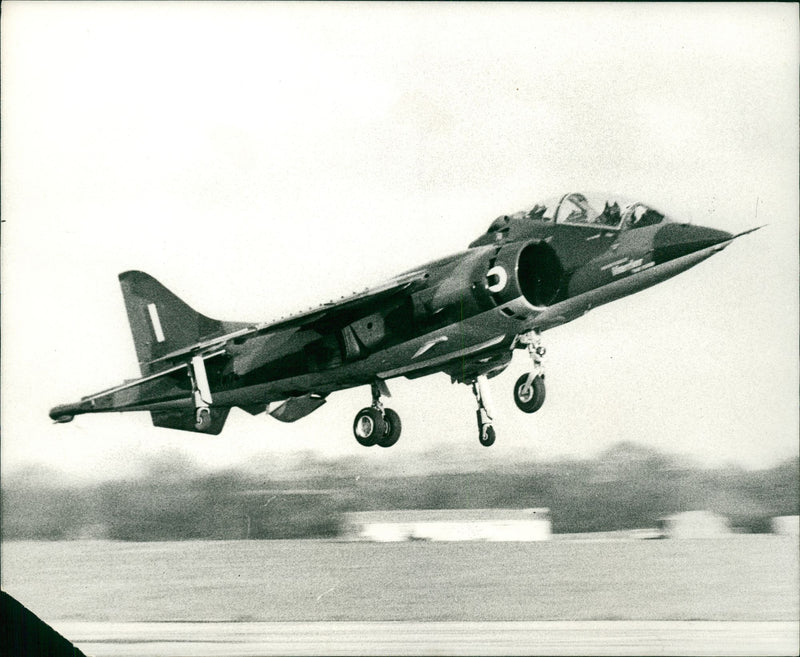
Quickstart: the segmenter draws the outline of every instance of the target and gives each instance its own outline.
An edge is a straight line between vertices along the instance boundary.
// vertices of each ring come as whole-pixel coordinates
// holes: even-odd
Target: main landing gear
[[[380,394],[391,396],[384,381],[372,382],[372,405],[359,411],[354,421],[353,430],[356,440],[365,447],[376,445],[386,448],[393,446],[399,439],[402,427],[399,415],[392,409],[384,407],[380,400]]]

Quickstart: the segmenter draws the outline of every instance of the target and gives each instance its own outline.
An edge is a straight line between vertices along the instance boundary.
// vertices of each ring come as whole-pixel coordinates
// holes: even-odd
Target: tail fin
[[[209,318],[197,312],[149,275],[139,271],[128,271],[120,274],[119,278],[138,359],[142,374],[146,376],[155,372],[150,362],[173,351],[190,346],[205,339],[223,334],[235,324]]]

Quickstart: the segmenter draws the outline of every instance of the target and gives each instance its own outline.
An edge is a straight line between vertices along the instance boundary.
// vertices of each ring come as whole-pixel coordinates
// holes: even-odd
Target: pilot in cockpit
[[[621,214],[619,205],[615,200],[613,204],[609,204],[606,200],[604,209],[595,221],[595,223],[608,226],[618,226],[621,220]]]
[[[628,218],[628,222],[631,228],[640,228],[660,224],[665,218],[663,214],[641,203],[636,203],[632,209]]]
[[[546,205],[536,204],[528,213],[528,218],[534,220],[538,220],[540,221],[544,219],[544,215],[547,209]]]

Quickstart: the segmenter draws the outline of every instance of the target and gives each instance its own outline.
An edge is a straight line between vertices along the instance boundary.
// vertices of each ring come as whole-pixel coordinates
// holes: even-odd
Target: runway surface
[[[95,657],[114,656],[168,657],[177,656],[328,655],[629,655],[796,655],[800,652],[800,627],[796,622],[643,621],[536,621],[532,622],[157,622],[106,623],[90,622],[57,622],[52,626],[88,655]]]
[[[800,618],[798,541],[767,535],[737,535],[719,540],[503,543],[465,542],[352,543],[321,541],[196,541],[153,543],[132,543],[105,541],[9,542],[3,543],[2,588],[46,621],[125,622],[361,622],[406,621],[410,622],[607,621],[796,621]]]

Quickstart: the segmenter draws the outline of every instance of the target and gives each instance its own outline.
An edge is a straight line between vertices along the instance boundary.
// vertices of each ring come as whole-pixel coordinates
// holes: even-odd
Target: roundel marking
[[[499,266],[493,266],[487,273],[487,290],[494,294],[502,291],[506,286],[508,279],[507,273],[503,267]]]

